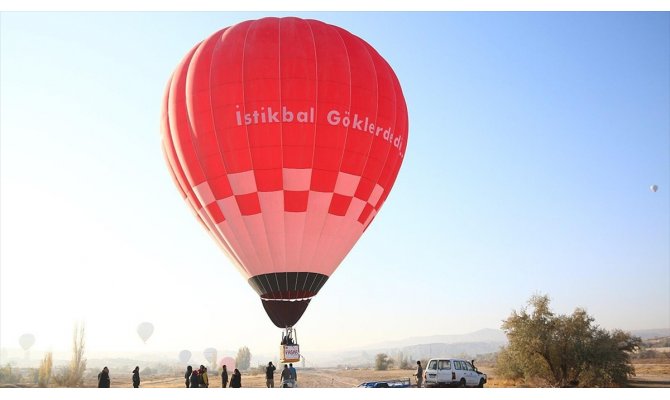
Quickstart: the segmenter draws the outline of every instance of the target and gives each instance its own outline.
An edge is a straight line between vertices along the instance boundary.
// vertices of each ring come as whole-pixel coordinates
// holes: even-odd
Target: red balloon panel
[[[187,202],[215,239],[247,278],[266,274],[288,272],[310,272],[330,276],[381,208],[396,178],[407,145],[408,123],[406,104],[396,76],[384,59],[366,42],[344,30],[318,21],[293,18],[266,18],[255,21],[247,21],[219,31],[194,47],[175,70],[165,94],[162,127],[164,153],[174,179]]]

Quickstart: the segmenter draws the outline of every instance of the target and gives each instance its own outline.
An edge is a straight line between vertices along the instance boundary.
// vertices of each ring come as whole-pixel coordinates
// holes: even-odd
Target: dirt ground
[[[415,385],[414,370],[400,370],[378,371],[367,369],[337,369],[333,368],[315,369],[310,368],[304,369],[298,367],[298,383],[301,388],[345,388],[356,387],[362,382],[379,380],[408,379]],[[670,388],[670,363],[666,360],[651,360],[640,364],[634,364],[636,371],[636,376],[631,380],[630,387]],[[184,378],[175,376],[148,376],[142,378],[141,388],[184,388]],[[488,375],[489,379],[486,387],[507,388],[520,386],[513,382],[502,379],[496,376],[494,370],[491,366],[481,365],[479,368]],[[254,374],[242,373],[242,387],[265,388],[265,374]],[[123,380],[111,375],[112,387],[130,387],[130,373]],[[210,388],[221,388],[221,378],[216,374],[209,374]],[[84,386],[95,387],[97,383],[93,380],[87,380]],[[280,386],[279,373],[275,373],[275,388]]]

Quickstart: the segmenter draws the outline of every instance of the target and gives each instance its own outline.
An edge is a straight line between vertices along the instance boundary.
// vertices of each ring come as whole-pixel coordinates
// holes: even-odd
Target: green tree
[[[375,364],[375,369],[378,370],[388,370],[389,367],[393,364],[394,360],[384,353],[380,353],[376,355]]]
[[[528,302],[529,308],[524,308],[519,312],[513,311],[509,318],[503,321],[502,328],[507,335],[509,343],[498,355],[497,364],[498,373],[505,378],[530,380],[537,379],[545,381],[548,385],[561,387],[578,385],[586,387],[601,386],[609,387],[625,385],[629,376],[634,375],[634,369],[630,362],[630,353],[639,347],[641,339],[619,330],[609,332],[594,325],[594,318],[588,315],[585,310],[578,308],[570,315],[555,315],[549,308],[550,301],[548,295],[534,295]]]
[[[239,349],[237,354],[236,361],[236,365],[238,369],[242,370],[246,370],[249,368],[251,359],[251,354],[249,349],[246,346]]]

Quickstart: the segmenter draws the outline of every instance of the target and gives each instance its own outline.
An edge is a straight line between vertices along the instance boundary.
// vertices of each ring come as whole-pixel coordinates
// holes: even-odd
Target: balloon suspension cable
[[[293,345],[297,344],[297,331],[291,326],[285,328],[283,333],[282,334],[282,339],[281,344],[284,345]]]

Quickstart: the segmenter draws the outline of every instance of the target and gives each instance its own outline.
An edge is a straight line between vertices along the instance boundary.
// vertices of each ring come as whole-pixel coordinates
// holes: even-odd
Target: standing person
[[[240,371],[236,368],[233,373],[230,382],[230,386],[228,387],[235,388],[241,388],[241,376]]]
[[[417,378],[417,388],[418,388],[422,387],[423,379],[423,369],[420,361],[417,361],[417,372],[415,375]]]
[[[203,388],[208,388],[208,381],[207,368],[203,365],[201,365],[199,371],[199,377],[200,387]]]
[[[289,387],[288,384],[291,378],[290,370],[288,369],[288,365],[285,364],[281,374],[281,388],[285,388]]]
[[[293,387],[296,387],[297,385],[297,372],[292,363],[290,363],[289,366],[290,377],[293,383]]]
[[[109,375],[109,371],[107,366],[105,366],[102,371],[98,374],[98,388],[110,388],[111,386],[111,381]]]
[[[222,367],[221,380],[222,378],[222,388],[226,388],[226,387],[228,383],[228,377],[227,366],[224,364]]]
[[[267,388],[274,388],[274,372],[277,368],[271,363],[273,362],[269,362],[267,367],[266,368],[266,384]]]
[[[185,373],[185,382],[186,388],[189,388],[190,386],[190,378],[192,374],[193,371],[192,366],[189,365]]]
[[[198,370],[193,370],[191,375],[190,378],[190,388],[199,388],[200,381],[199,372]]]
[[[140,384],[139,366],[136,366],[134,370],[132,372],[133,374],[132,379],[133,387],[135,388],[139,388]]]

